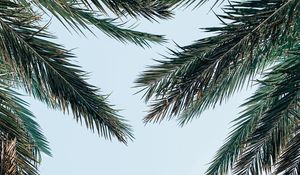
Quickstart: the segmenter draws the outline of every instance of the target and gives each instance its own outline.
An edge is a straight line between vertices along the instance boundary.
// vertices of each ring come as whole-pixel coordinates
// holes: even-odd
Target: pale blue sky
[[[230,130],[230,121],[239,113],[238,107],[250,93],[245,91],[235,96],[224,105],[213,110],[206,111],[200,118],[182,128],[178,127],[176,121],[165,121],[160,124],[149,124],[144,126],[142,119],[146,113],[147,107],[141,99],[142,94],[132,95],[138,90],[133,88],[133,83],[138,74],[148,66],[155,63],[151,60],[161,58],[160,54],[166,55],[167,47],[175,48],[172,40],[181,45],[189,44],[193,41],[208,35],[198,28],[220,25],[217,19],[210,10],[210,5],[208,4],[195,10],[190,8],[177,10],[175,19],[158,23],[152,23],[142,20],[137,29],[154,33],[165,34],[170,41],[165,46],[153,44],[151,49],[143,49],[132,44],[123,44],[106,36],[100,32],[96,32],[97,37],[88,34],[87,38],[70,33],[54,20],[50,29],[53,33],[59,37],[59,42],[69,48],[76,48],[74,51],[78,57],[75,62],[82,66],[85,71],[90,72],[90,83],[101,88],[104,94],[111,94],[108,100],[119,109],[123,109],[120,113],[127,119],[133,127],[136,140],[127,146],[114,140],[112,142],[99,137],[77,123],[72,119],[72,115],[64,115],[59,111],[52,110],[40,102],[29,100],[31,104],[31,109],[37,117],[49,141],[52,149],[53,157],[44,157],[40,170],[42,175],[60,175],[65,174],[70,175],[131,175],[199,175],[203,174],[218,148],[219,148]]]

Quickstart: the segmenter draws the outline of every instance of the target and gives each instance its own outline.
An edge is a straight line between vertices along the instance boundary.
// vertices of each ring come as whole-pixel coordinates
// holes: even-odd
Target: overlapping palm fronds
[[[260,82],[261,86],[255,94],[249,100],[246,104],[246,109],[242,116],[238,120],[236,124],[238,128],[247,128],[244,126],[248,125],[249,130],[245,130],[245,137],[240,140],[241,145],[239,147],[240,154],[237,162],[235,166],[235,171],[239,174],[243,174],[250,171],[258,173],[260,168],[266,172],[271,172],[273,166],[278,162],[279,169],[276,169],[277,173],[281,172],[290,168],[291,164],[285,166],[284,170],[282,166],[288,162],[277,161],[283,152],[285,158],[289,152],[290,146],[298,136],[296,135],[298,131],[300,108],[299,104],[300,98],[300,52],[299,43],[294,49],[290,51],[282,57],[280,59],[276,66],[273,67],[271,72],[266,75],[266,79]],[[245,122],[251,120],[252,120],[251,126]],[[293,160],[293,162],[299,162],[299,158]],[[240,133],[235,131],[232,133]]]
[[[64,112],[72,112],[76,121],[83,123],[91,130],[108,139],[114,137],[125,144],[133,138],[132,130],[123,117],[119,116],[118,111],[109,104],[105,95],[100,94],[99,89],[86,81],[86,73],[78,66],[71,63],[71,59],[76,56],[59,44],[55,43],[55,36],[48,33],[47,28],[50,23],[44,25],[44,15],[53,15],[57,18],[67,27],[83,33],[83,28],[92,31],[89,27],[94,26],[113,38],[123,42],[131,42],[141,46],[148,46],[150,42],[159,43],[165,41],[162,36],[137,31],[127,28],[118,22],[119,18],[128,16],[136,18],[142,16],[150,20],[165,19],[170,18],[172,14],[170,10],[176,4],[165,1],[148,0],[144,1],[94,0],[90,1],[82,0],[62,0],[58,1],[48,0],[0,0],[0,7],[0,132],[0,174],[11,175],[38,175],[37,165],[40,161],[40,153],[51,155],[47,140],[43,135],[39,126],[35,121],[34,117],[26,107],[26,103],[20,99],[14,88],[21,88],[49,106]],[[106,16],[112,12],[116,16],[112,18]]]
[[[260,86],[256,92],[244,105],[246,109],[235,121],[235,128],[231,133],[226,142],[218,152],[207,174],[211,174],[215,172],[227,173],[227,169],[223,166],[228,165],[224,162],[230,162],[229,167],[232,167],[234,163],[236,164],[234,170],[237,174],[246,174],[250,172],[257,174],[260,172],[269,172],[277,166],[285,162],[278,162],[282,152],[289,152],[287,148],[291,141],[293,142],[295,135],[298,131],[299,119],[300,72],[300,66],[299,43],[296,49],[289,52],[279,60],[276,66],[272,67],[272,71],[265,75],[265,80],[259,82]],[[282,168],[277,170],[275,171],[282,171]]]
[[[43,135],[39,126],[34,120],[34,117],[30,111],[26,107],[26,103],[16,96],[17,94],[6,86],[5,82],[1,81],[0,94],[0,99],[1,103],[0,110],[0,140],[1,146],[0,153],[0,174],[7,175],[16,175],[21,174],[30,175],[34,175],[38,174],[37,165],[40,161],[40,156],[41,152],[51,155],[47,140]]]
[[[289,47],[298,33],[296,28],[298,1],[247,1],[243,3],[237,2],[226,7],[224,12],[228,15],[218,16],[221,18],[233,20],[222,27],[217,27],[207,28],[206,30],[219,33],[218,35],[202,39],[189,46],[182,47],[182,52],[177,52],[173,51],[173,57],[161,60],[159,64],[151,67],[143,73],[137,81],[137,85],[145,88],[145,100],[148,101],[153,97],[154,98],[151,110],[145,121],[158,121],[164,118],[164,114],[177,115],[184,109],[184,113],[180,118],[180,122],[183,124],[189,121],[194,115],[199,113],[208,107],[213,106],[216,102],[224,100],[243,85],[243,82],[252,77],[258,72],[262,70],[275,57],[269,57],[275,47],[279,55],[285,47]]]
[[[299,81],[298,71],[300,67],[298,63],[299,55],[300,4],[299,0],[247,0],[240,2],[231,2],[223,8],[224,14],[217,16],[222,23],[221,27],[208,27],[205,31],[217,33],[213,36],[201,39],[190,45],[181,47],[179,51],[172,51],[172,57],[167,57],[163,60],[158,60],[159,64],[152,66],[137,79],[137,86],[142,87],[144,92],[144,99],[150,103],[150,111],[144,119],[145,122],[159,122],[166,118],[170,119],[176,116],[181,126],[198,116],[206,109],[211,108],[227,99],[244,86],[248,86],[262,73],[266,79],[258,82],[262,85],[253,96],[244,104],[247,108],[236,121],[235,128],[227,139],[225,144],[219,150],[206,173],[207,175],[227,174],[231,168],[235,174],[257,174],[274,171],[279,173],[288,167],[289,172],[297,172],[298,158],[287,150],[298,150],[295,143],[297,132],[299,112]],[[285,162],[289,156],[293,156],[293,165]],[[275,64],[271,69],[266,69]]]

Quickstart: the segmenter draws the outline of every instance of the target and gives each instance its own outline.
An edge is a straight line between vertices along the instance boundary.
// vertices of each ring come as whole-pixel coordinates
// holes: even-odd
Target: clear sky
[[[50,29],[59,38],[58,42],[70,49],[75,48],[74,52],[78,57],[74,61],[90,74],[89,82],[101,88],[103,94],[111,94],[108,100],[119,109],[123,109],[120,113],[127,119],[133,127],[136,140],[126,146],[116,140],[109,141],[94,134],[73,120],[71,115],[66,115],[48,108],[45,104],[29,99],[31,109],[38,118],[37,119],[50,143],[53,157],[44,156],[40,170],[42,175],[129,175],[199,175],[203,174],[218,148],[222,145],[230,129],[230,121],[241,111],[237,108],[250,93],[250,91],[244,91],[236,95],[220,107],[207,111],[199,118],[182,128],[178,127],[176,121],[164,121],[160,124],[149,124],[145,126],[142,122],[142,118],[146,115],[147,107],[141,99],[141,94],[133,95],[138,89],[133,88],[133,83],[139,73],[144,70],[147,66],[155,63],[152,59],[162,58],[160,54],[167,55],[167,47],[175,48],[174,41],[180,45],[190,44],[195,40],[209,35],[198,28],[220,25],[213,12],[209,12],[210,3],[194,10],[190,8],[177,10],[174,19],[153,24],[142,19],[137,29],[158,34],[165,34],[169,41],[165,46],[152,44],[152,48],[143,49],[132,44],[123,44],[106,36],[99,31],[96,32],[97,38],[90,34],[86,37],[70,33],[54,20]],[[218,7],[214,11],[220,11]]]

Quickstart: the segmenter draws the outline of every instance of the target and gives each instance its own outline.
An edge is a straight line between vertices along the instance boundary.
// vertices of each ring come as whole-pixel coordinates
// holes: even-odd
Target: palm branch
[[[217,103],[221,103],[245,86],[252,86],[251,82],[260,74],[265,74],[269,67],[277,63],[279,67],[272,68],[273,72],[277,77],[282,74],[280,66],[290,63],[286,57],[291,57],[294,61],[292,65],[296,66],[295,59],[299,58],[286,53],[295,47],[299,40],[299,22],[300,3],[296,0],[249,0],[240,2],[231,2],[223,8],[224,15],[216,15],[222,23],[222,27],[214,27],[206,28],[205,31],[217,33],[213,36],[201,39],[190,45],[181,47],[179,51],[171,50],[172,56],[158,61],[158,65],[151,66],[136,81],[137,85],[145,92],[144,97],[145,101],[150,103],[150,109],[148,115],[144,118],[144,122],[159,122],[166,118],[172,119],[176,115],[181,126],[199,116],[205,109],[214,107]],[[287,114],[299,102],[296,89],[290,89],[286,87],[300,85],[289,84],[288,78],[282,75],[282,79],[275,79],[268,73],[266,80],[259,83],[264,84],[270,81],[274,81],[272,85],[264,85],[243,105],[248,108],[236,120],[235,128],[228,137],[225,144],[221,147],[205,174],[226,174],[233,166],[235,174],[260,174],[260,172],[268,172],[274,167],[282,149],[294,134],[295,130],[298,111],[293,111],[293,115]],[[273,92],[274,84],[283,85]],[[285,98],[276,100],[287,93],[291,94]],[[270,93],[275,93],[273,98],[266,98]],[[274,110],[269,109],[272,105]],[[299,77],[295,79],[299,82]],[[268,111],[268,116],[264,113]]]
[[[139,16],[143,16],[149,20],[156,19],[155,17],[166,19],[170,18],[172,14],[170,10],[172,4],[155,1],[105,1],[93,1],[89,2],[82,0],[73,1],[67,0],[59,1],[39,0],[37,1],[33,1],[28,4],[28,1],[23,1],[24,4],[35,7],[38,7],[47,13],[47,12],[53,15],[60,20],[62,24],[69,28],[69,26],[76,31],[78,31],[84,34],[83,28],[93,33],[93,32],[89,27],[94,26],[102,31],[109,36],[122,42],[131,42],[140,46],[150,46],[148,42],[160,43],[166,41],[162,35],[156,35],[143,32],[139,32],[128,28],[124,28],[126,22],[119,23],[121,17],[129,15],[136,18]],[[118,15],[114,18],[106,17],[108,8],[113,14]]]
[[[189,46],[181,47],[181,52],[172,51],[173,57],[168,57],[163,60],[158,61],[160,64],[152,66],[141,75],[136,81],[138,87],[142,87],[145,92],[144,98],[147,102],[152,98],[150,112],[145,118],[145,122],[154,121],[159,121],[168,115],[171,116],[177,115],[183,112],[179,119],[182,124],[186,123],[193,117],[199,114],[205,109],[209,107],[213,107],[217,102],[221,102],[229,97],[237,90],[241,89],[246,81],[253,79],[257,73],[261,71],[272,62],[272,57],[267,56],[274,53],[274,48],[279,55],[286,48],[291,47],[293,40],[298,34],[294,24],[296,23],[298,11],[293,9],[298,9],[298,1],[248,1],[244,2],[238,2],[228,5],[224,10],[227,15],[219,15],[220,19],[228,19],[233,21],[229,23],[224,23],[224,26],[205,29],[210,32],[215,32],[220,34],[207,38],[201,39]],[[251,11],[246,9],[252,7]]]
[[[254,94],[257,99],[253,99],[251,103],[265,107],[258,113],[256,113],[252,116],[246,116],[252,118],[256,117],[254,126],[252,124],[252,131],[248,132],[248,136],[242,140],[243,145],[240,146],[240,154],[235,166],[235,171],[239,174],[247,173],[250,170],[257,174],[258,170],[257,167],[259,167],[266,172],[271,171],[271,167],[277,162],[280,155],[288,149],[290,144],[296,139],[297,135],[296,135],[299,122],[300,80],[300,61],[299,57],[300,55],[299,44],[298,42],[294,49],[288,52],[285,56],[281,58],[277,65],[273,67],[271,72],[266,75],[266,79],[259,83],[263,85],[258,89],[265,88],[269,88],[259,95]],[[247,113],[251,114],[254,111],[250,108],[247,108]],[[244,124],[239,124],[239,128],[244,128]],[[291,165],[287,165],[285,169],[289,169]],[[277,172],[281,172],[280,168]],[[282,162],[278,164],[281,166]],[[261,155],[266,155],[265,157]]]
[[[84,72],[79,70],[77,66],[69,62],[69,59],[73,57],[71,53],[60,46],[45,39],[53,37],[45,31],[45,29],[35,25],[30,21],[33,17],[31,12],[15,7],[9,11],[5,10],[5,16],[1,19],[0,17],[1,35],[1,57],[4,64],[8,65],[23,84],[27,92],[38,91],[43,97],[37,97],[47,100],[55,106],[64,111],[72,110],[76,120],[81,122],[83,120],[88,128],[95,130],[101,135],[107,138],[111,138],[111,136],[116,136],[120,141],[125,142],[127,138],[132,138],[131,130],[128,125],[123,123],[121,118],[111,106],[107,104],[105,97],[98,94],[98,89],[85,81]]]
[[[37,165],[41,160],[40,154],[43,153],[51,155],[47,140],[43,135],[41,131],[40,126],[34,121],[34,117],[32,113],[27,109],[26,110],[27,104],[23,100],[17,97],[18,94],[10,89],[8,85],[5,84],[5,82],[1,81],[0,94],[1,105],[0,106],[0,142],[1,146],[0,153],[0,173],[4,175],[15,175],[19,174],[32,175],[38,174]]]
[[[90,1],[81,0],[76,1],[70,0],[55,1],[45,0],[36,0],[32,1],[22,0],[2,0],[0,4],[0,82],[0,154],[0,174],[18,174],[33,175],[38,174],[37,164],[40,163],[40,153],[51,155],[47,142],[33,116],[26,108],[26,103],[19,98],[20,94],[15,93],[14,89],[22,89],[53,108],[72,113],[76,121],[83,123],[91,130],[108,139],[115,137],[123,143],[133,139],[132,129],[114,107],[108,103],[106,95],[100,94],[100,89],[86,82],[86,72],[82,71],[79,67],[70,61],[75,57],[71,52],[55,42],[55,37],[48,32],[47,28],[50,22],[43,26],[43,13],[55,16],[67,27],[83,33],[83,29],[87,29],[92,32],[89,27],[94,26],[101,30],[108,35],[122,42],[132,42],[141,46],[149,46],[149,42],[159,43],[164,41],[163,36],[140,32],[124,27],[124,24],[118,22],[122,16],[126,19],[128,15],[134,18],[142,16],[150,20],[171,18],[171,8],[174,4],[164,1],[120,1],[116,0]],[[113,18],[106,16],[111,12],[117,16]]]

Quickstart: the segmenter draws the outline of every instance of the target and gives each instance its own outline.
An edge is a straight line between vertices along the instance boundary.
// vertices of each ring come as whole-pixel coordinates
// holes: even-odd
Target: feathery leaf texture
[[[90,27],[94,26],[102,31],[109,36],[123,42],[131,42],[142,47],[146,46],[150,47],[149,42],[158,43],[165,42],[164,36],[160,35],[151,34],[143,32],[139,32],[128,28],[124,28],[125,24],[124,22],[120,23],[120,18],[129,15],[133,17],[143,16],[150,20],[155,20],[155,17],[166,19],[170,18],[172,14],[170,10],[171,4],[153,0],[149,1],[100,1],[94,1],[88,2],[83,0],[73,1],[66,0],[60,1],[39,0],[37,1],[33,1],[32,3],[47,13],[49,12],[62,22],[61,23],[67,28],[71,27],[71,28],[84,34],[83,28],[93,33]],[[117,16],[114,18],[104,17],[108,15],[107,8]],[[25,0],[24,5],[29,3]]]
[[[132,130],[125,119],[119,115],[113,106],[109,104],[105,95],[101,95],[98,88],[86,82],[86,73],[70,61],[76,56],[59,44],[55,43],[55,37],[47,32],[47,28],[50,22],[44,26],[43,14],[53,15],[61,21],[63,25],[71,27],[77,32],[85,32],[81,29],[86,29],[93,32],[89,27],[94,26],[109,36],[123,42],[131,42],[142,47],[149,46],[150,42],[159,43],[164,42],[164,36],[135,31],[118,22],[123,16],[126,20],[128,16],[135,18],[142,16],[150,20],[167,19],[172,16],[171,8],[175,5],[166,1],[149,0],[145,1],[134,0],[130,1],[108,0],[96,1],[76,0],[62,0],[58,1],[46,0],[0,0],[0,7],[0,133],[0,174],[33,175],[39,175],[37,167],[41,160],[40,153],[51,155],[48,143],[33,115],[27,108],[27,104],[18,97],[22,96],[13,89],[23,89],[52,108],[61,110],[65,112],[72,112],[75,120],[86,125],[86,127],[106,138],[110,139],[114,137],[125,144],[133,138]],[[106,15],[112,12],[116,18],[110,18]]]
[[[294,27],[298,17],[298,1],[250,1],[233,3],[224,8],[225,15],[219,15],[220,18],[226,19],[232,22],[226,23],[221,27],[215,27],[207,28],[206,31],[220,33],[217,35],[199,40],[192,45],[181,47],[181,52],[172,51],[173,57],[160,61],[158,65],[152,66],[141,75],[136,81],[138,87],[142,87],[145,92],[144,98],[147,102],[151,100],[149,113],[144,119],[146,123],[152,121],[156,122],[160,121],[167,116],[171,117],[179,114],[179,120],[182,125],[186,123],[206,109],[215,106],[216,103],[224,101],[243,86],[245,82],[249,82],[270,63],[272,63],[272,54],[279,54],[286,48],[291,47],[298,33],[297,28]],[[274,49],[277,53],[273,53]]]
[[[248,99],[242,106],[246,108],[235,121],[234,129],[227,138],[225,143],[218,151],[206,173],[208,175],[226,174],[231,171],[236,174],[260,174],[274,172],[280,173],[287,169],[286,174],[298,173],[298,156],[288,152],[289,149],[294,151],[298,149],[293,138],[298,133],[297,129],[299,117],[299,60],[300,2],[296,0],[247,0],[245,1],[230,1],[223,9],[224,14],[217,16],[222,23],[222,27],[215,27],[205,28],[206,31],[216,33],[213,36],[198,40],[193,44],[179,48],[179,51],[170,50],[173,55],[157,61],[158,65],[150,66],[148,70],[144,71],[136,81],[138,87],[143,88],[145,101],[151,104],[148,115],[144,118],[144,122],[160,122],[166,118],[170,119],[176,116],[181,126],[200,116],[203,111],[225,101],[244,86],[251,86],[257,76],[263,75],[264,80],[258,81],[260,87],[253,96]],[[290,156],[294,156],[292,164],[286,162]]]
[[[11,90],[6,86],[4,82],[1,82],[0,93],[0,99],[1,103],[0,108],[0,141],[1,145],[0,150],[0,174],[10,175],[13,174],[38,175],[37,164],[41,161],[40,154],[42,152],[51,155],[47,140],[43,135],[41,131],[40,127],[33,119],[34,117],[30,111],[26,107],[26,103],[16,96],[18,94]]]
[[[123,123],[124,120],[119,117],[111,106],[106,103],[106,99],[98,94],[98,89],[86,82],[83,71],[79,70],[77,66],[70,63],[68,59],[73,57],[73,55],[58,45],[45,39],[52,37],[41,28],[30,23],[31,18],[23,17],[22,21],[18,18],[13,17],[17,15],[23,16],[30,15],[17,8],[11,10],[12,17],[5,14],[5,17],[0,18],[0,34],[1,36],[0,41],[1,57],[4,63],[10,66],[25,86],[28,92],[32,91],[32,87],[38,88],[41,93],[51,97],[51,100],[62,110],[67,112],[70,107],[76,120],[79,121],[83,120],[88,128],[95,130],[101,135],[107,138],[111,138],[111,136],[115,136],[121,141],[126,143],[127,138],[132,138],[131,130],[129,126]],[[5,8],[4,12],[8,11]]]
[[[271,171],[270,165],[274,165],[276,162],[281,152],[285,150],[286,145],[291,138],[295,137],[296,129],[299,123],[300,107],[299,109],[300,95],[300,45],[298,44],[295,49],[289,52],[286,56],[282,58],[276,66],[272,68],[271,72],[267,74],[267,78],[262,82],[263,86],[269,86],[270,88],[262,94],[255,101],[257,104],[262,103],[265,107],[258,116],[259,117],[254,126],[254,130],[250,134],[244,141],[244,148],[240,148],[242,153],[239,157],[235,166],[235,170],[237,174],[244,174],[250,171],[258,172],[258,168],[266,170],[265,172]],[[265,154],[272,157],[266,162],[261,155]],[[271,146],[273,150],[270,153],[266,152]],[[249,111],[250,114],[253,111]]]
[[[107,35],[113,38],[125,43],[127,42],[131,42],[142,47],[146,46],[150,47],[149,42],[157,43],[161,43],[166,41],[162,35],[156,35],[124,28],[125,24],[123,23],[118,23],[118,18],[111,18],[105,17],[101,12],[94,9],[87,4],[83,3],[84,2],[80,3],[76,1],[55,1],[41,0],[36,2],[39,7],[44,10],[45,8],[49,11],[56,17],[68,28],[67,24],[73,29],[80,32],[84,35],[82,28],[94,33],[89,26],[94,26],[102,31]],[[148,14],[150,18],[152,14]]]

